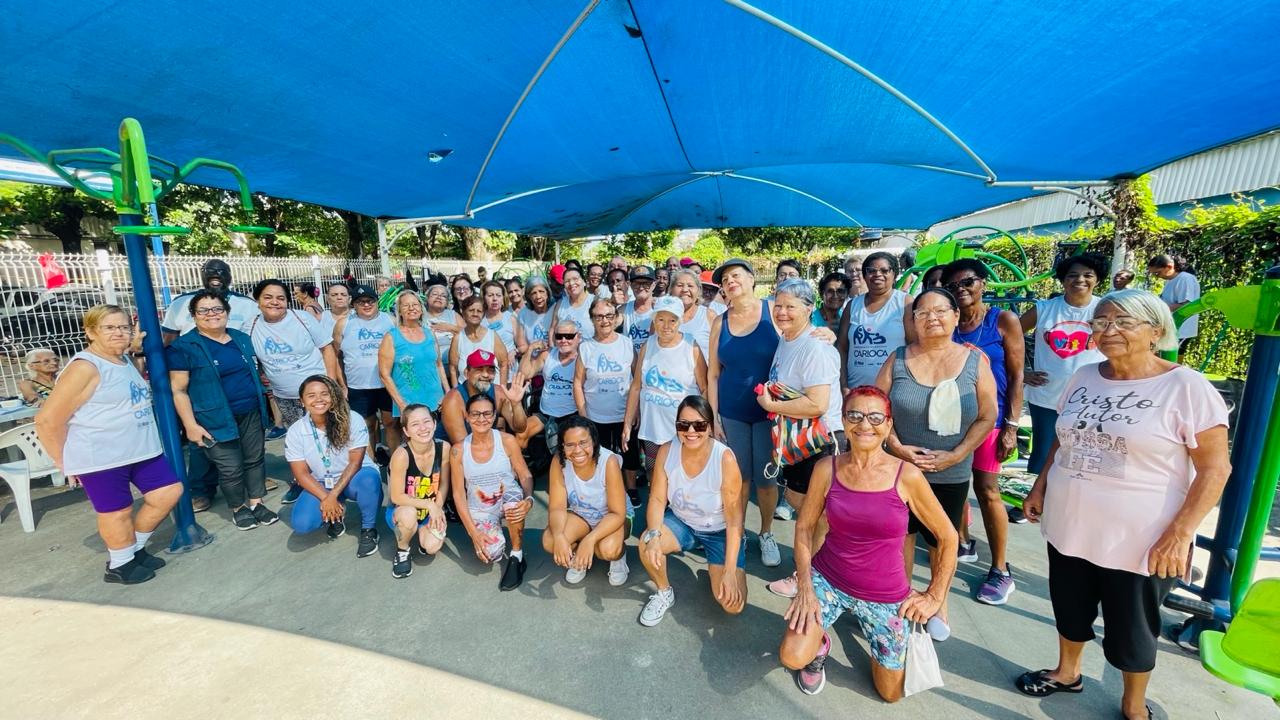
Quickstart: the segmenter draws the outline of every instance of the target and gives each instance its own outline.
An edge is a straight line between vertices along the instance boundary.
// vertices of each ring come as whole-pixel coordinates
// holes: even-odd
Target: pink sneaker
[[[824,664],[830,650],[830,640],[828,635],[824,632],[822,645],[814,659],[803,668],[795,672],[795,680],[798,686],[804,694],[817,695],[825,686],[825,673]]]
[[[789,599],[794,598],[798,593],[798,584],[795,573],[787,577],[767,584],[765,589],[776,595]]]

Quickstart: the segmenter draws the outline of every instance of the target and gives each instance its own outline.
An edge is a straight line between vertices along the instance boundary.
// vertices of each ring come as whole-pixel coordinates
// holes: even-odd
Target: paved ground
[[[393,543],[384,527],[381,554],[357,560],[355,532],[331,542],[322,533],[293,538],[285,524],[238,533],[221,507],[197,517],[218,539],[202,550],[174,557],[154,582],[127,588],[101,582],[104,551],[83,494],[45,487],[36,491],[37,532],[22,533],[12,503],[0,500],[0,609],[5,642],[0,643],[0,717],[174,717],[183,706],[220,716],[310,716],[318,697],[331,697],[335,716],[387,716],[452,716],[520,707],[531,718],[554,715],[557,708],[610,718],[696,717],[1111,718],[1118,707],[1121,675],[1103,663],[1100,645],[1087,651],[1085,693],[1039,701],[1019,695],[1010,682],[1021,670],[1052,665],[1057,645],[1047,593],[1044,545],[1035,526],[1013,526],[1010,553],[1019,585],[1008,606],[994,609],[968,599],[985,574],[985,565],[961,565],[951,593],[953,638],[938,646],[946,687],[887,706],[876,699],[869,681],[865,644],[847,618],[838,623],[825,692],[811,698],[800,693],[775,658],[786,602],[764,591],[763,583],[784,573],[760,566],[754,538],[748,548],[749,604],[742,616],[726,618],[708,595],[706,567],[700,556],[686,556],[671,566],[678,603],[658,628],[642,628],[635,619],[651,589],[631,545],[632,579],[624,588],[611,588],[599,566],[580,587],[565,587],[561,572],[540,549],[531,550],[526,584],[517,592],[499,593],[497,570],[480,566],[456,527],[440,557],[415,559],[414,575],[399,581],[389,575]],[[1259,718],[1276,716],[1271,701],[1217,680],[1175,646],[1162,640],[1150,697],[1172,718]],[[139,669],[112,679],[162,688],[167,705],[117,705],[113,689],[95,680],[94,661]],[[270,446],[270,475],[284,476],[278,441]],[[792,522],[776,525],[788,567]],[[543,528],[546,510],[538,504],[530,527]],[[166,522],[156,535],[165,546],[173,528]],[[525,542],[539,544],[531,529]]]

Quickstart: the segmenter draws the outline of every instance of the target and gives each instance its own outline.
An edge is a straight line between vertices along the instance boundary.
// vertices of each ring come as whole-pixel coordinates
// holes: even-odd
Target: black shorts
[[[963,483],[929,484],[944,512],[958,531],[963,523],[963,513],[968,499],[970,483],[967,479]],[[937,541],[935,537],[915,515],[911,513],[909,519],[907,534],[919,534],[929,547],[936,547]]]
[[[632,435],[628,440],[628,449],[624,451],[622,447],[622,436],[623,423],[596,423],[600,445],[622,456],[622,470],[638,470],[642,467],[638,435],[638,428],[633,429]]]
[[[362,389],[348,388],[348,402],[351,410],[357,413],[366,419],[374,417],[378,411],[390,413],[392,409],[392,400],[388,391],[384,388]]]
[[[1160,607],[1176,582],[1176,578],[1162,578],[1102,567],[1081,558],[1064,555],[1049,544],[1049,589],[1057,630],[1062,637],[1072,642],[1088,642],[1095,638],[1093,626],[1101,608],[1105,629],[1102,643],[1106,660],[1120,671],[1138,673],[1151,671],[1155,665],[1157,642],[1162,627]]]
[[[797,464],[783,467],[781,473],[783,483],[787,489],[802,495],[807,493],[813,471],[821,460],[828,458],[835,452],[844,452],[849,449],[843,429],[834,432],[835,444],[829,446],[819,453],[804,460]]]

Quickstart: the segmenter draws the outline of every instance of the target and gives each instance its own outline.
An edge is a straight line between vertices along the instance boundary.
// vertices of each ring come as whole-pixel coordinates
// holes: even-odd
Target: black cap
[[[656,282],[656,275],[651,267],[643,265],[632,267],[629,274],[629,280],[633,281],[638,280],[647,280]]]
[[[363,298],[368,298],[377,301],[378,297],[376,293],[373,289],[366,285],[361,284],[354,287],[352,291],[352,298],[353,302]]]
[[[210,259],[203,264],[201,271],[202,283],[213,277],[219,277],[223,282],[224,288],[229,286],[231,282],[231,270],[229,264],[220,259]]]
[[[713,272],[712,277],[713,282],[718,285],[722,283],[722,277],[724,272],[728,269],[734,267],[742,267],[754,276],[755,273],[754,268],[747,260],[735,257],[725,261]]]

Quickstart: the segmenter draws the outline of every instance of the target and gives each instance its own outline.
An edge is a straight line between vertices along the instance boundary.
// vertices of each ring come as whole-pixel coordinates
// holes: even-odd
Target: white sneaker
[[[665,590],[661,590],[651,595],[643,609],[638,619],[641,624],[647,627],[654,627],[662,620],[666,613],[674,603],[675,599],[674,589],[669,587]]]
[[[779,520],[788,521],[792,520],[794,517],[794,510],[785,499],[780,498],[779,502],[774,511],[774,518]]]
[[[571,585],[575,585],[583,581],[587,574],[586,570],[569,567],[566,571],[565,576],[565,582]]]
[[[762,563],[767,567],[774,567],[779,566],[781,562],[780,551],[773,534],[771,533],[763,533],[759,535],[760,550]]]
[[[610,562],[608,574],[608,580],[610,585],[616,587],[624,586],[629,576],[629,566],[625,556],[617,560]]]

